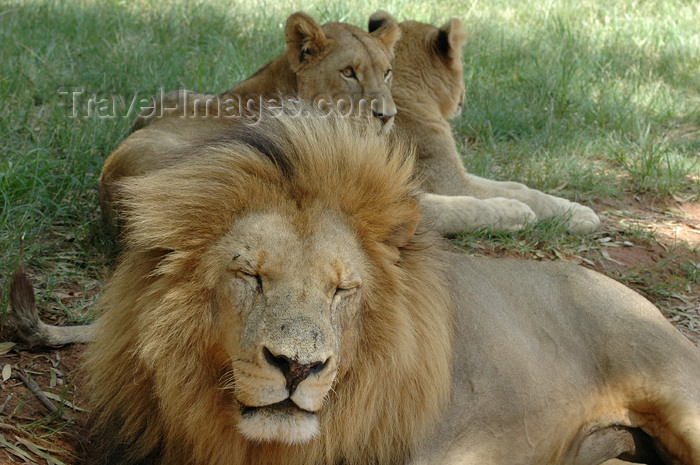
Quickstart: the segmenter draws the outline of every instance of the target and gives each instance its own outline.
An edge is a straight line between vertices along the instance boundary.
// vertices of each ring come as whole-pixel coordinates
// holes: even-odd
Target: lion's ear
[[[411,206],[411,213],[405,220],[394,227],[387,238],[386,243],[397,248],[401,248],[407,245],[413,237],[419,224],[421,216],[421,212],[418,201],[414,199],[413,203]]]
[[[310,16],[303,12],[296,12],[288,17],[285,28],[285,33],[286,51],[290,65],[293,71],[296,72],[312,57],[321,55],[324,50],[328,45],[328,41],[322,29]]]
[[[435,48],[438,53],[445,58],[449,67],[461,67],[462,47],[466,40],[466,33],[463,29],[461,20],[454,18],[449,20],[446,24],[439,29],[435,41]]]
[[[383,10],[378,10],[369,17],[368,32],[373,36],[381,41],[389,51],[392,51],[395,44],[400,37],[400,29],[395,18],[385,11]]]

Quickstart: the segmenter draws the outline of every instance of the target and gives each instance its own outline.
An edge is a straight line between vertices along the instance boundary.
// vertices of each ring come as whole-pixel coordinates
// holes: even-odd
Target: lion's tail
[[[17,269],[14,273],[10,289],[10,302],[11,306],[9,316],[16,328],[19,336],[31,347],[56,347],[74,343],[82,343],[91,342],[94,338],[94,324],[79,326],[60,327],[46,324],[41,321],[36,308],[34,291],[31,283],[23,270]]]

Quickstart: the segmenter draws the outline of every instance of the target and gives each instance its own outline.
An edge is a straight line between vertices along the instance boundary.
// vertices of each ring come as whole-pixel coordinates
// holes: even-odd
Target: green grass
[[[103,160],[128,133],[132,117],[83,118],[89,96],[130,98],[183,87],[197,91],[227,90],[283,50],[283,24],[289,13],[303,8],[319,21],[342,20],[364,27],[370,14],[380,7],[399,18],[441,23],[451,17],[461,17],[470,36],[464,49],[467,98],[465,111],[453,124],[469,170],[490,178],[515,180],[580,201],[618,197],[638,192],[670,196],[679,192],[698,197],[700,125],[700,3],[687,1],[583,0],[464,2],[385,2],[269,1],[225,2],[221,0],[192,2],[184,0],[102,1],[0,0],[0,186],[0,284],[4,290],[24,248],[21,262],[46,278],[47,292],[78,281],[102,281],[116,250],[100,223],[95,187]],[[80,117],[72,118],[68,98],[58,92],[82,88]],[[540,243],[556,244],[561,231],[542,238]],[[0,309],[6,311],[8,300],[3,293]]]
[[[382,7],[401,20],[414,19],[440,25],[453,16],[462,19],[469,36],[463,55],[467,97],[464,113],[453,121],[457,141],[469,172],[494,179],[513,180],[581,202],[607,202],[636,196],[700,198],[700,28],[700,3],[686,0],[603,0],[441,1],[307,1],[139,0],[0,0],[0,277],[0,324],[9,305],[6,291],[13,270],[20,263],[31,270],[43,316],[53,316],[70,323],[89,322],[91,302],[107,276],[117,248],[101,223],[97,199],[97,180],[104,159],[127,136],[134,114],[121,107],[136,99],[179,88],[215,93],[231,88],[283,50],[283,25],[289,13],[303,9],[320,22],[341,20],[364,27],[371,12]],[[608,209],[608,229],[582,238],[566,234],[562,221],[541,222],[519,233],[468,233],[455,238],[453,245],[469,253],[572,260],[602,268],[610,246],[656,245],[655,232],[630,213]],[[700,250],[670,247],[665,258],[649,268],[605,269],[606,273],[645,294],[672,315],[683,314],[686,298],[700,287]],[[68,424],[48,416],[26,426],[19,425],[24,436],[36,444],[50,443]],[[106,112],[117,112],[114,118],[85,117],[90,98],[106,99]],[[77,119],[71,112],[71,90],[79,90]]]
[[[698,165],[697,151],[691,151],[691,156],[687,156],[683,151],[670,145],[668,137],[651,134],[651,126],[647,125],[644,129],[638,127],[638,134],[611,142],[610,152],[623,170],[630,176],[632,188],[639,192],[650,192],[671,195],[675,194],[683,185],[679,180],[688,179]]]

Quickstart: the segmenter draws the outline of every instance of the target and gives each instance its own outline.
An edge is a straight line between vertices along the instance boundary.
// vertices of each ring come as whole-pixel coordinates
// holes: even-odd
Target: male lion
[[[88,351],[87,369],[94,427],[92,464],[293,465],[596,465],[613,458],[667,465],[700,465],[700,353],[644,298],[611,279],[573,264],[478,258],[451,251],[436,233],[422,230],[412,158],[404,145],[349,125],[345,119],[316,117],[267,119],[256,127],[240,126],[179,150],[183,163],[124,181],[125,251],[99,302],[98,336]],[[27,288],[17,278],[13,291],[14,311],[31,312]]]
[[[425,195],[421,201],[434,229],[444,234],[456,234],[464,231],[488,228],[498,230],[518,229],[531,220],[565,217],[567,228],[574,233],[591,232],[598,228],[600,221],[597,215],[588,207],[529,188],[520,183],[492,181],[467,173],[457,150],[448,120],[457,114],[464,96],[463,64],[461,51],[466,35],[459,20],[452,19],[439,29],[431,25],[410,21],[400,23],[400,37],[395,47],[390,75],[394,76],[392,92],[398,112],[395,125],[400,137],[408,139],[417,146],[418,162],[416,166],[424,188],[433,195]],[[293,68],[282,57],[278,57],[247,80],[232,89],[217,96],[184,92],[168,94],[162,104],[177,109],[171,114],[188,115],[184,120],[169,120],[152,133],[131,136],[139,139],[172,135],[183,142],[183,126],[199,119],[205,102],[236,100],[237,95],[291,90],[289,83]],[[104,192],[109,190],[109,182],[116,178],[111,172],[114,166],[132,172],[131,165],[143,166],[146,162],[158,166],[159,158],[123,161],[125,149],[133,154],[132,146],[120,147],[107,161],[103,177],[107,180]],[[387,13],[380,10],[370,17],[369,26],[370,35],[388,31],[391,22]],[[336,92],[327,82],[314,88],[316,92]],[[136,127],[141,127],[154,118],[137,118]],[[323,68],[334,77],[338,72],[337,67]],[[102,201],[103,210],[111,210],[111,203]],[[196,132],[200,134],[206,124],[215,123],[198,124]],[[218,115],[214,105],[206,114]],[[312,95],[301,95],[305,100],[312,100]],[[158,139],[154,138],[148,141],[155,145]],[[379,72],[387,65],[382,61]],[[392,38],[399,35],[392,32]]]

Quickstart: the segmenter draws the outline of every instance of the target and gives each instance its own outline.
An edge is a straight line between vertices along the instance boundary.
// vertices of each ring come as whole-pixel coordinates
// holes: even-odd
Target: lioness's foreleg
[[[497,231],[511,231],[523,228],[526,224],[534,222],[537,218],[535,214],[529,206],[517,200],[500,197],[495,198],[481,199],[465,196],[447,196],[428,193],[424,193],[419,200],[423,213],[422,222],[430,228],[444,235],[452,235],[467,231],[486,229]]]
[[[516,200],[529,206],[539,220],[555,217],[562,217],[567,218],[567,230],[576,233],[585,233],[595,231],[600,224],[600,220],[593,210],[583,205],[530,188],[520,183],[489,180],[467,173],[456,150],[450,150],[450,153],[418,160],[417,166],[424,184],[428,191],[437,194],[453,196],[467,196],[479,199],[489,199],[497,197]]]

